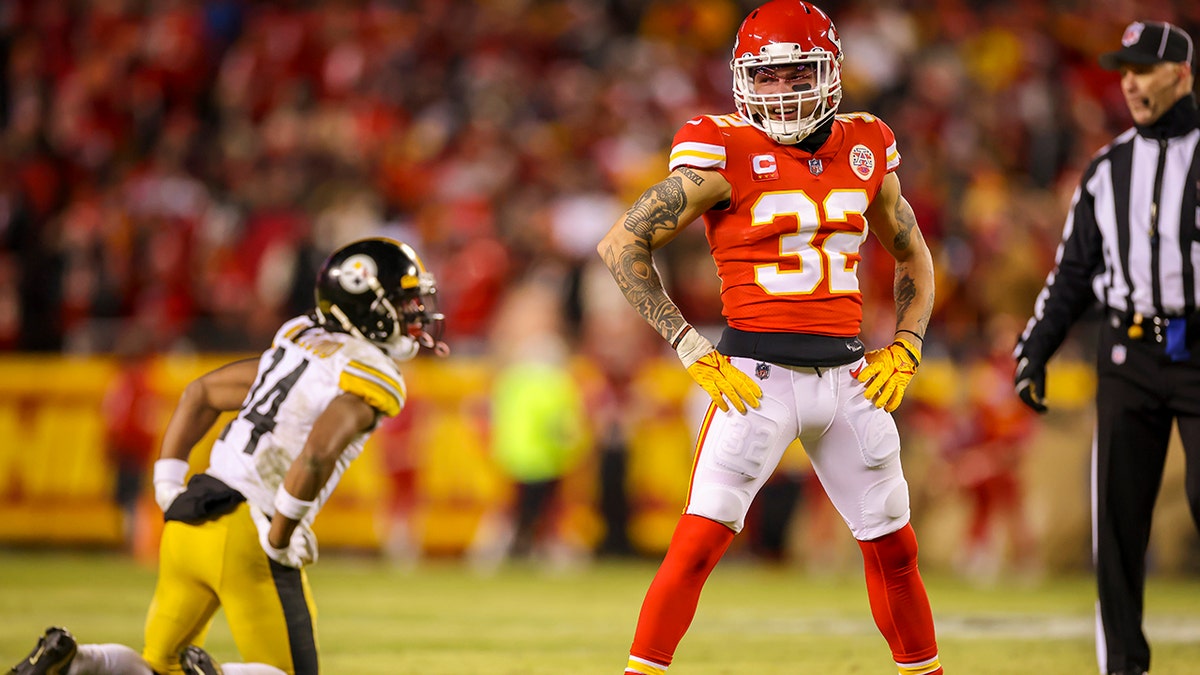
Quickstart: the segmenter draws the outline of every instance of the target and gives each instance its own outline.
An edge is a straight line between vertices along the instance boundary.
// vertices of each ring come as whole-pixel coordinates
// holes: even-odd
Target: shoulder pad
[[[699,169],[724,169],[726,164],[726,151],[724,139],[717,120],[728,116],[718,117],[704,115],[693,118],[684,124],[675,135],[671,150],[668,168],[672,171],[682,166],[686,166]]]
[[[395,363],[379,349],[358,339],[352,338],[346,342],[343,354],[344,361],[339,378],[339,388],[346,392],[358,395],[378,411],[388,416],[395,416],[403,407],[407,396],[405,383]]]
[[[285,322],[277,331],[272,342],[272,347],[277,346],[283,341],[292,339],[302,331],[307,328],[315,326],[315,322],[307,315],[300,315]]]

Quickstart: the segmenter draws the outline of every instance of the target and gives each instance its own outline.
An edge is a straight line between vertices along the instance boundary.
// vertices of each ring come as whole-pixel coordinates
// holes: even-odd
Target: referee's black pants
[[[1187,360],[1174,362],[1166,356],[1164,345],[1151,339],[1131,340],[1123,327],[1103,326],[1098,356],[1097,431],[1093,463],[1093,555],[1097,573],[1100,625],[1096,646],[1102,672],[1112,673],[1149,671],[1150,650],[1142,628],[1147,553],[1153,510],[1162,480],[1172,423],[1178,423],[1186,458],[1186,491],[1192,517],[1200,530],[1200,339],[1200,330],[1194,330],[1189,346],[1192,355]]]

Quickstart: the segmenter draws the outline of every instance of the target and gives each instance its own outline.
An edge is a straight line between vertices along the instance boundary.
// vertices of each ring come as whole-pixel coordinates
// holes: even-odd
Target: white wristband
[[[168,482],[175,484],[182,485],[189,469],[189,465],[187,461],[181,459],[171,458],[164,458],[156,461],[154,465],[153,476],[153,483]]]
[[[701,358],[715,349],[711,342],[688,324],[675,337],[672,342],[678,356],[686,369],[692,365]]]
[[[297,521],[301,521],[316,504],[316,500],[303,501],[295,497],[288,492],[282,484],[275,494],[274,503],[275,512],[289,519]]]

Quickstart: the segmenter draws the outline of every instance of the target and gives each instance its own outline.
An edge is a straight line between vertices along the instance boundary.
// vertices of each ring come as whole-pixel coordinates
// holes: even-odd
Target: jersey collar
[[[1200,126],[1200,111],[1198,111],[1197,102],[1194,94],[1188,94],[1179,100],[1152,124],[1145,126],[1137,126],[1138,132],[1143,137],[1154,139],[1165,139],[1185,135]]]

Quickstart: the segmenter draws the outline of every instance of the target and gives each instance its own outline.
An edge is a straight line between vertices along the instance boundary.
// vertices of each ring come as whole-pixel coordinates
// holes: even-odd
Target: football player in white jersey
[[[435,309],[436,282],[411,246],[387,239],[363,239],[343,247],[328,257],[317,278],[315,311],[285,322],[262,357],[233,362],[198,378],[186,387],[166,429],[154,476],[155,496],[164,513],[158,582],[145,625],[145,647],[141,654],[123,645],[78,645],[71,634],[60,627],[48,628],[31,654],[11,671],[18,675],[156,674],[227,675],[315,675],[318,671],[314,605],[303,568],[317,559],[317,542],[310,526],[348,466],[362,451],[365,441],[384,417],[397,415],[404,406],[407,391],[397,363],[413,358],[423,346],[442,356],[449,352],[441,338],[442,316]],[[239,652],[247,663],[219,665],[201,648],[217,607],[223,608]],[[185,484],[190,451],[225,411],[238,411],[214,443],[208,468]]]

